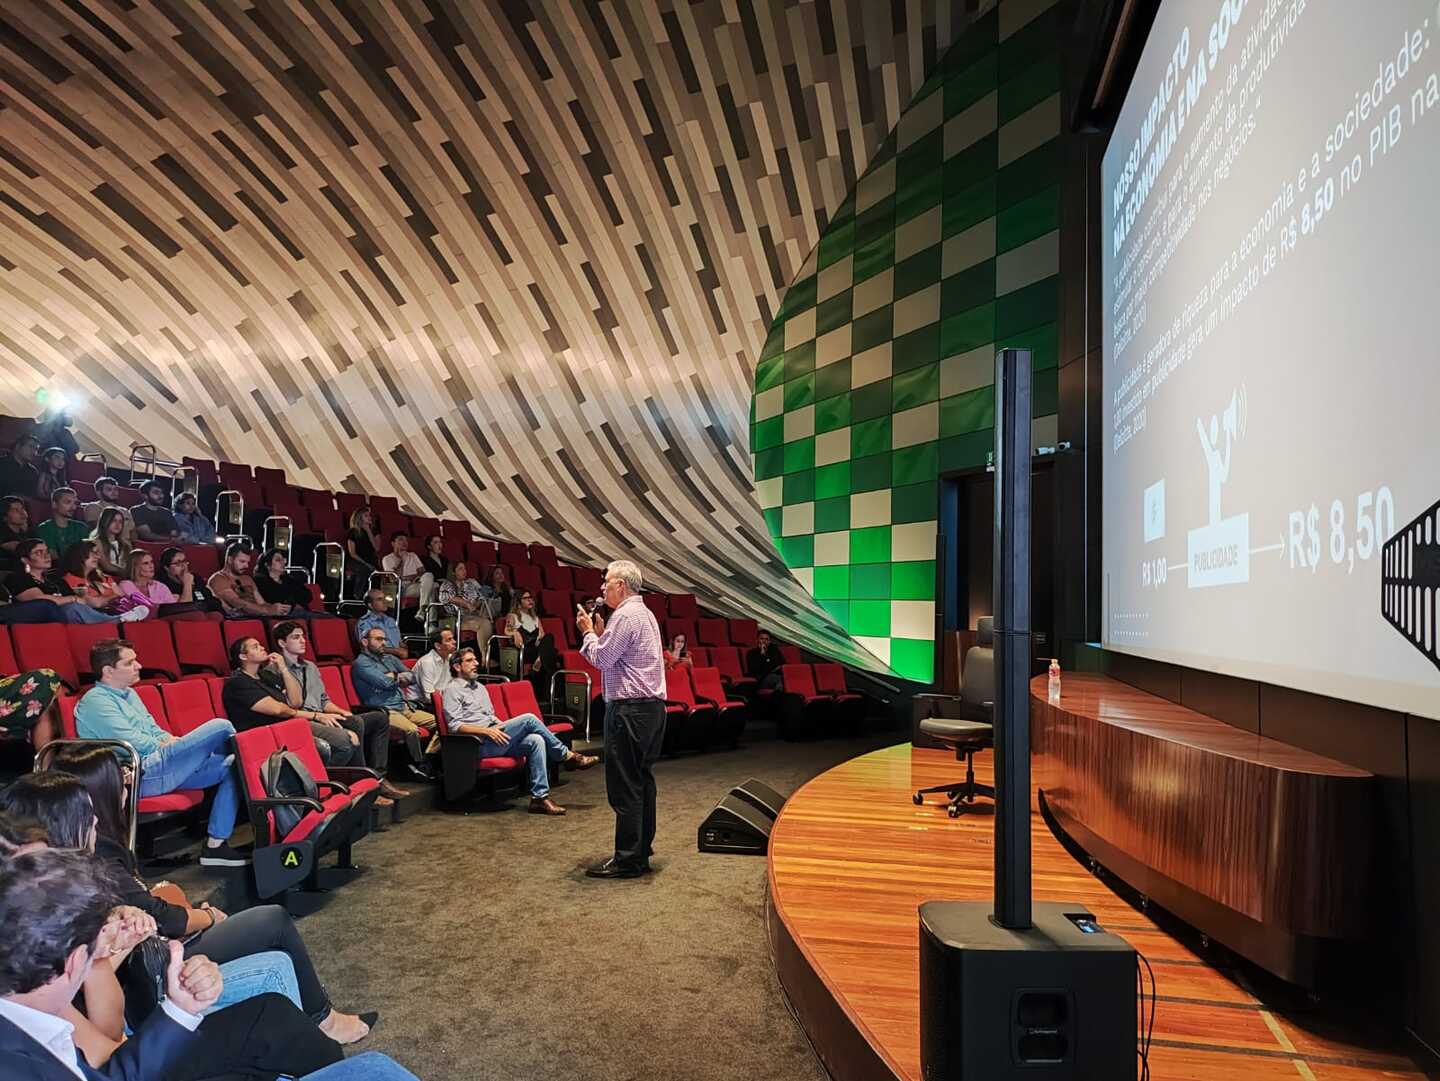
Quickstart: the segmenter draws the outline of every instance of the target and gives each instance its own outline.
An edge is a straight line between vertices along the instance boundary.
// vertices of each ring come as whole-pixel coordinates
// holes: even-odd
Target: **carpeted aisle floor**
[[[824,1076],[780,996],[765,938],[765,860],[697,853],[695,828],[729,786],[754,775],[786,794],[837,762],[897,740],[892,736],[800,744],[758,738],[739,750],[660,762],[655,874],[632,882],[586,880],[582,867],[610,852],[614,819],[605,801],[603,767],[575,775],[555,795],[570,813],[557,819],[528,815],[518,797],[507,811],[460,816],[427,811],[368,839],[357,848],[356,861],[368,868],[299,925],[340,1008],[382,1011],[377,1032],[356,1048],[388,1051],[425,1081],[535,1081],[542,1078],[820,1081]]]

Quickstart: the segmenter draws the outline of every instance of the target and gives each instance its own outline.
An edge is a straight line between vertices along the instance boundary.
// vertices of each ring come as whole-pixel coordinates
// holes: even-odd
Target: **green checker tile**
[[[850,608],[849,601],[845,599],[827,599],[819,601],[822,607],[842,628],[848,624]]]
[[[848,497],[851,491],[851,473],[849,460],[817,468],[816,472],[815,499],[820,500],[841,497]]]
[[[1029,198],[1058,184],[1061,168],[1061,145],[1058,137],[1053,138],[1004,166],[999,172],[997,178],[997,208],[1003,209]]]
[[[935,167],[917,176],[902,187],[897,177],[897,189],[895,195],[895,220],[897,227],[940,203],[943,189],[943,173],[937,160]]]
[[[814,387],[815,379],[813,371],[794,379],[788,380],[784,385],[784,408],[787,412],[802,408],[814,402]]]
[[[880,453],[890,449],[892,442],[891,416],[885,416],[854,424],[851,429],[851,459],[857,459]]]
[[[814,370],[815,365],[816,347],[815,341],[812,339],[784,353],[784,377],[787,381],[796,379]]]
[[[991,428],[994,424],[994,395],[993,386],[985,386],[972,391],[942,399],[940,403],[940,436],[945,437],[956,436]]]
[[[787,566],[791,568],[813,567],[814,557],[814,539],[813,535],[781,537],[778,543],[780,553]]]
[[[783,446],[784,473],[789,473],[814,469],[814,437],[810,437],[788,443]]]
[[[851,381],[851,359],[847,357],[843,360],[818,368],[815,372],[815,397],[817,402],[849,391]]]
[[[891,565],[887,563],[874,563],[850,566],[850,596],[852,600],[889,600],[891,596]]]
[[[891,399],[891,379],[882,379],[851,391],[849,398],[850,402],[851,422],[856,423],[882,416],[889,416],[894,410]]]
[[[852,530],[850,536],[850,555],[852,564],[863,564],[882,563],[888,565],[891,557],[891,532],[889,526],[877,526]]]
[[[755,386],[756,394],[771,389],[784,381],[784,362],[783,353],[762,360],[757,364],[755,380]]]
[[[986,465],[994,448],[994,430],[988,428],[960,436],[948,437],[941,440],[940,468],[944,472],[982,467]]]
[[[995,266],[993,260],[988,260],[943,279],[941,291],[941,314],[942,318],[972,309],[993,299],[995,294]]]
[[[893,299],[898,300],[941,280],[942,248],[937,242],[930,247],[896,264],[893,286]]]
[[[942,215],[942,236],[946,238],[957,234],[994,215],[995,211],[995,177],[991,175],[952,195],[948,195],[944,201]]]
[[[995,340],[995,304],[987,303],[980,306],[942,319],[940,331],[940,349],[942,358],[970,351]]]
[[[944,112],[947,119],[970,107],[989,93],[997,89],[998,77],[998,53],[991,51],[979,57],[972,65],[948,78],[944,88]]]
[[[890,630],[890,600],[851,600],[850,605],[850,617],[846,628],[852,636],[888,637]]]
[[[1032,350],[1032,369],[1035,373],[1058,366],[1058,326],[1054,323],[1050,323],[1028,329],[1016,335],[996,342],[997,351],[1004,348],[1023,348]]]
[[[754,454],[753,463],[754,480],[760,480],[769,479],[783,474],[784,456],[783,448],[776,447],[758,451]]]
[[[776,321],[771,327],[760,357],[761,361],[767,360],[777,356],[783,351],[784,331],[784,323]]]
[[[933,484],[938,475],[938,442],[931,441],[895,450],[892,459],[892,483],[896,485],[915,484],[929,482]]]
[[[817,263],[819,268],[823,269],[845,257],[855,248],[856,224],[853,216],[839,221],[833,221],[827,226],[819,244]]]
[[[1050,188],[1031,198],[999,211],[996,220],[996,247],[999,252],[1008,251],[1058,228],[1059,222],[1059,209],[1058,188]]]
[[[898,486],[893,489],[891,497],[892,517],[892,524],[928,521],[936,518],[938,499],[938,486],[933,480],[925,483]]]
[[[1059,91],[1060,69],[1053,51],[1015,77],[1001,84],[997,90],[998,122],[1003,125]]]
[[[895,339],[892,351],[892,371],[896,374],[934,363],[940,359],[940,324],[936,322],[923,327]]]
[[[892,408],[895,413],[938,399],[939,386],[939,364],[931,364],[906,372],[894,375],[891,380],[892,388]]]
[[[784,420],[783,415],[770,418],[755,424],[752,430],[752,450],[757,452],[779,446],[783,441],[783,426]]]
[[[893,338],[893,311],[891,305],[886,305],[855,320],[852,325],[851,334],[852,338],[851,345],[852,354],[860,354],[877,345]]]
[[[858,248],[895,231],[893,194],[886,196],[865,211],[856,218],[855,246]]]
[[[1062,22],[1062,4],[1056,4],[1026,24],[999,44],[999,70],[1006,72],[1024,71],[1044,57],[1056,58]]]
[[[785,474],[783,479],[782,500],[785,505],[789,505],[811,501],[815,498],[814,494],[815,482],[815,471],[811,469]]]
[[[994,177],[997,171],[998,153],[998,133],[992,132],[954,155],[945,162],[943,183],[946,200],[962,195],[970,188],[984,180]]]
[[[816,320],[816,337],[821,336],[849,322],[851,318],[852,292],[847,290],[818,304]]]
[[[847,494],[834,498],[816,500],[814,511],[814,528],[817,533],[832,532],[848,529],[850,521],[850,501]]]
[[[1058,314],[1058,274],[997,298],[996,305],[995,338],[1004,338],[1035,326],[1056,322]]]
[[[848,426],[851,420],[851,402],[849,392],[818,400],[815,407],[815,428],[817,435]]]
[[[765,509],[762,513],[769,534],[773,537],[778,537],[782,527],[783,507]]]
[[[896,161],[896,176],[897,204],[899,198],[898,193],[903,187],[937,170],[942,163],[943,153],[943,123],[913,143],[898,155]]]
[[[934,560],[898,562],[891,565],[891,595],[894,600],[930,600],[935,598],[936,575]]]
[[[1039,417],[1056,413],[1058,409],[1058,369],[1049,369],[1039,372],[1035,372],[1032,378],[1032,401],[1033,409],[1032,416]]]
[[[852,460],[851,465],[851,491],[855,493],[881,490],[891,487],[891,452],[887,452]]]
[[[777,317],[782,320],[787,320],[802,311],[814,306],[817,293],[818,283],[817,277],[813,274],[808,277],[792,284],[787,291]]]
[[[890,668],[906,679],[927,684],[934,680],[935,657],[935,643],[930,640],[891,638]]]
[[[849,595],[849,568],[846,564],[837,566],[819,566],[814,569],[814,596],[819,600],[836,599],[847,599]]]
[[[881,235],[857,248],[852,264],[852,280],[856,285],[882,271],[894,264],[894,229]]]

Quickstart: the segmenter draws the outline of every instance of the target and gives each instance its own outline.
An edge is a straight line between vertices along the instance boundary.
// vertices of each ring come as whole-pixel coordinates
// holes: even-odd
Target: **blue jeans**
[[[293,963],[286,953],[276,950],[269,950],[225,962],[219,966],[224,981],[221,996],[204,1013],[208,1014],[244,1000],[266,993],[284,994],[300,1009],[300,993]]]
[[[217,718],[206,722],[175,742],[161,747],[143,760],[139,796],[159,795],[182,789],[204,789],[216,786],[216,791],[209,818],[207,833],[213,839],[226,840],[233,831],[239,807],[240,791],[234,761],[230,748],[235,732],[233,725],[227,720]]]
[[[380,1052],[365,1052],[305,1075],[300,1081],[418,1081],[415,1075]]]
[[[481,736],[481,757],[527,757],[531,796],[538,799],[549,795],[549,781],[547,755],[559,761],[568,749],[540,719],[531,714],[523,714],[500,725],[510,741],[504,745]]]
[[[107,614],[80,601],[58,606],[62,612],[64,621],[68,623],[119,623],[119,616]]]

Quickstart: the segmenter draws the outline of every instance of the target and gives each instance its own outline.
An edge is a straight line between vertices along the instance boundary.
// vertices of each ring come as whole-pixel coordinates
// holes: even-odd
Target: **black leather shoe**
[[[587,868],[585,873],[588,877],[606,879],[625,879],[638,878],[649,870],[648,865],[644,867],[620,864],[612,857],[599,864]]]

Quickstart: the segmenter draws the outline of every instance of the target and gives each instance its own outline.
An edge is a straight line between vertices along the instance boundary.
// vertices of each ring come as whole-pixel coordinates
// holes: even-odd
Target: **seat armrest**
[[[348,785],[332,778],[326,778],[328,779],[316,781],[317,787],[324,787],[346,795],[350,795],[350,789]]]

